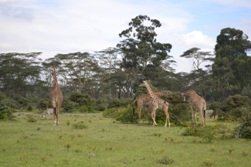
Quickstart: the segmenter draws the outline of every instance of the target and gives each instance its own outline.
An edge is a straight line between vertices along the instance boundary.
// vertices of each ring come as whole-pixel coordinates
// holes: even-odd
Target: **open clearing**
[[[174,126],[170,128],[165,128],[161,126],[153,127],[148,124],[123,124],[112,119],[103,117],[102,113],[89,114],[60,114],[60,126],[53,126],[53,122],[51,118],[45,119],[38,114],[26,113],[16,113],[15,121],[0,121],[0,167],[45,167],[57,167],[122,167],[126,166],[133,167],[154,167],[158,166],[193,167],[251,167],[251,140],[237,139],[213,140],[210,142],[205,142],[202,138],[185,136],[181,135],[185,128]],[[220,122],[209,122],[208,126],[215,124]]]

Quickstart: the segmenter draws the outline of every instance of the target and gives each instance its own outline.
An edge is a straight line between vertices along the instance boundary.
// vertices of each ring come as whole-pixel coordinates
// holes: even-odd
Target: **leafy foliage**
[[[160,21],[156,19],[152,19],[146,15],[138,15],[129,22],[129,28],[128,28],[120,33],[119,36],[125,38],[116,46],[121,50],[122,56],[121,68],[125,70],[128,75],[130,76],[130,80],[127,80],[130,89],[134,89],[133,93],[138,88],[133,86],[137,83],[138,85],[143,78],[147,78],[152,80],[156,80],[160,79],[159,74],[163,74],[162,70],[170,70],[171,66],[169,65],[174,62],[171,58],[173,57],[168,54],[173,46],[168,43],[163,43],[157,42],[157,36],[156,29],[160,27],[161,25]]]
[[[0,120],[9,120],[13,118],[13,117],[11,109],[10,101],[1,91],[0,93]]]
[[[242,138],[246,138],[251,139],[251,115],[250,117],[251,113],[250,115],[248,115],[238,128],[237,127],[236,133],[238,137]]]
[[[220,108],[219,118],[221,119],[236,120],[240,120],[238,121],[245,119],[247,115],[251,113],[251,99],[246,96],[236,95],[228,97],[226,100],[225,99],[221,107]]]
[[[210,142],[214,139],[224,139],[233,138],[234,136],[234,131],[233,129],[228,127],[224,125],[219,125],[221,124],[213,126],[199,127],[198,126],[190,127],[186,128],[182,133],[182,135],[187,136],[195,136],[200,137],[206,141],[206,142]]]
[[[217,36],[217,43],[215,49],[216,55],[212,70],[213,70],[213,75],[216,82],[216,86],[217,90],[221,97],[225,98],[229,95],[233,95],[237,92],[239,92],[246,86],[251,82],[251,76],[249,72],[251,69],[251,58],[247,56],[247,51],[251,49],[251,43],[248,39],[248,36],[240,30],[232,28],[225,28],[221,30],[221,34]]]

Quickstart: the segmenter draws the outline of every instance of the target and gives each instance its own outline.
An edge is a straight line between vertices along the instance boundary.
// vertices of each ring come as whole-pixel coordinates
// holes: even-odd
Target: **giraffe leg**
[[[156,120],[156,111],[152,111],[151,115],[153,122],[153,126],[156,126],[157,125]]]
[[[204,111],[202,108],[200,111],[200,115],[203,128],[205,125],[205,119],[204,114],[205,116]]]
[[[53,113],[54,125],[57,125],[57,114],[56,107],[53,107]]]
[[[166,107],[163,109],[166,117],[165,125],[163,126],[167,127],[167,121],[168,123],[169,129],[171,125],[170,121],[170,117],[168,111],[168,107]]]

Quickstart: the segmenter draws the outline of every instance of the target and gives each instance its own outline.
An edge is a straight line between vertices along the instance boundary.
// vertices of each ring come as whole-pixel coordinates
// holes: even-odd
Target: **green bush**
[[[169,108],[170,113],[171,121],[176,124],[179,125],[184,125],[186,122],[191,121],[191,109],[190,104],[186,103],[179,103],[171,105],[170,106],[170,110]]]
[[[224,99],[223,105],[220,107],[221,113],[220,111],[219,118],[221,119],[232,120],[236,121],[237,120],[239,121],[246,118],[247,115],[251,113],[251,99],[246,96],[236,95],[228,97],[225,101]]]
[[[182,133],[182,135],[187,136],[195,136],[200,137],[205,140],[205,141],[210,142],[214,139],[226,139],[231,138],[235,135],[233,135],[234,130],[227,127],[228,126],[222,125],[217,125],[213,126],[209,126],[203,127],[195,126],[186,128]]]
[[[72,113],[72,112],[76,112],[76,108],[78,107],[78,104],[69,100],[64,100],[62,107],[63,108],[63,112]]]
[[[9,98],[7,98],[4,94],[0,92],[0,120],[9,120],[13,119],[12,111],[10,105],[11,107],[11,104]]]
[[[125,107],[132,102],[131,101],[130,99],[114,99],[108,102],[108,108],[123,107]]]
[[[11,111],[9,107],[4,105],[0,104],[0,120],[9,120],[13,119],[13,116]]]
[[[50,103],[49,99],[42,99],[38,102],[37,107],[40,111],[43,111],[50,107]]]
[[[95,101],[90,98],[89,96],[81,94],[82,93],[72,93],[69,98],[65,98],[63,104],[63,111],[66,112],[93,112],[98,110],[95,110],[97,106]],[[101,108],[100,106],[99,110]]]
[[[129,123],[136,122],[136,119],[134,119],[132,107],[129,104],[127,107],[111,108],[108,109],[103,112],[103,115],[106,117],[110,117],[115,119],[124,123]]]
[[[96,103],[93,108],[95,111],[104,111],[107,107],[108,106],[106,101],[102,100],[97,100]]]
[[[76,103],[80,105],[89,105],[91,102],[91,100],[89,96],[76,92],[74,93],[72,93],[69,98],[70,101],[71,99],[71,101]]]
[[[237,137],[242,138],[246,138],[251,139],[251,115],[247,116],[247,117],[236,130]]]

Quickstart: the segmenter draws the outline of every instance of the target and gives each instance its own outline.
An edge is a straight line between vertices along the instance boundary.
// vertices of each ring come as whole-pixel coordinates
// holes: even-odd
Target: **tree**
[[[23,96],[27,96],[34,93],[36,86],[42,82],[40,78],[40,70],[41,68],[40,63],[40,59],[38,59],[38,55],[42,54],[39,52],[33,52],[31,53],[1,53],[0,56],[0,89],[8,95],[8,96],[15,97],[18,95]]]
[[[217,43],[215,47],[215,52],[216,54],[215,61],[212,67],[213,75],[214,79],[216,83],[216,91],[220,94],[218,95],[222,97],[226,97],[229,95],[241,92],[242,89],[246,87],[251,80],[251,76],[250,72],[251,68],[251,58],[247,56],[247,51],[251,49],[251,43],[248,39],[248,36],[240,30],[232,28],[223,28],[217,38]]]
[[[189,58],[193,59],[193,68],[194,70],[198,70],[201,69],[201,64],[205,62],[206,61],[210,61],[214,60],[210,57],[213,55],[209,52],[205,51],[200,51],[200,48],[194,47],[192,48],[191,48],[184,52],[180,57]]]
[[[95,58],[97,58],[100,66],[100,68],[102,68],[104,73],[103,74],[101,86],[102,88],[102,93],[108,95],[109,99],[111,99],[115,97],[117,97],[117,92],[118,90],[114,81],[113,82],[114,77],[113,77],[115,73],[119,70],[121,61],[119,58],[119,50],[118,48],[114,48],[110,47],[96,53]]]
[[[130,83],[126,84],[129,86],[128,90],[130,89],[135,90],[135,86],[139,84],[139,78],[148,76],[152,77],[147,79],[155,80],[157,75],[146,75],[150,72],[155,74],[159,71],[164,68],[164,62],[166,69],[170,67],[170,63],[174,62],[170,59],[173,57],[168,54],[173,46],[168,43],[161,43],[156,41],[157,34],[154,29],[161,27],[160,21],[156,19],[152,19],[145,15],[138,15],[129,22],[129,28],[123,31],[118,35],[122,38],[125,38],[116,46],[121,50],[122,58],[121,68],[126,71],[130,79]]]
[[[95,90],[99,87],[97,85],[100,81],[100,69],[98,64],[96,61],[89,53],[85,52],[83,53],[79,52],[75,52],[75,53],[62,54],[58,54],[52,59],[47,60],[47,65],[51,63],[52,62],[60,62],[60,66],[58,66],[59,70],[59,73],[63,78],[65,82],[66,86],[70,87],[72,92],[73,89],[74,90],[78,92],[85,92],[86,94],[93,95],[95,94]]]

